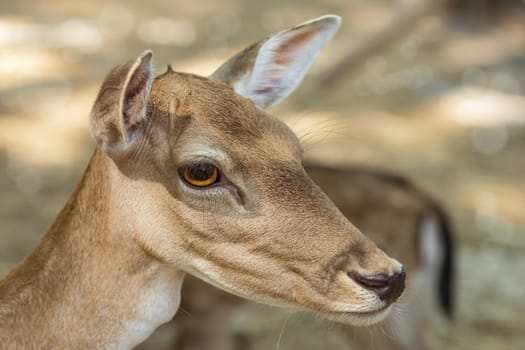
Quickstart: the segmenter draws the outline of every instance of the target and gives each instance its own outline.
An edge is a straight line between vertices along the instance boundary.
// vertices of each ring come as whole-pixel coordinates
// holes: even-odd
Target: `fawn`
[[[188,273],[224,290],[251,300],[297,310],[312,311],[326,318],[348,324],[369,325],[384,319],[403,291],[405,274],[401,263],[388,256],[351,224],[306,174],[301,161],[302,150],[297,138],[285,124],[263,111],[287,96],[298,85],[317,56],[339,28],[340,17],[328,15],[300,24],[251,46],[228,61],[208,78],[168,70],[155,79],[151,61],[152,53],[147,51],[134,60],[114,68],[105,78],[91,112],[90,128],[97,147],[78,187],[38,246],[0,282],[0,347],[5,349],[24,348],[131,348],[145,339],[160,325],[170,320],[178,309],[184,276]]]

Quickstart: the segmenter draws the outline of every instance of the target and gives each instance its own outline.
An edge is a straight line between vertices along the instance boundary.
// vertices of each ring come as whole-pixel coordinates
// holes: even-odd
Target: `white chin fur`
[[[361,327],[362,326],[368,326],[373,325],[382,321],[388,316],[391,310],[391,306],[377,312],[363,313],[335,313],[324,316],[334,321],[348,325]]]

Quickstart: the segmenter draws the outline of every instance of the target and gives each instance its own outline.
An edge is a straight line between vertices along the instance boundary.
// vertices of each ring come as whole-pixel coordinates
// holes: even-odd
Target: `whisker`
[[[393,328],[391,323],[383,322],[381,324],[380,330],[381,329],[383,335],[387,338],[393,341],[397,339],[396,332],[395,328]]]
[[[178,310],[182,311],[184,314],[190,317],[193,317],[193,315],[188,311],[181,306],[179,306]]]
[[[285,320],[281,328],[280,332],[275,349],[275,350],[279,350],[279,349],[284,332],[285,329],[289,319],[293,316],[290,314]]]
[[[305,149],[309,149],[313,146],[320,143],[324,141],[331,136],[349,136],[342,133],[337,130],[345,129],[342,126],[342,121],[338,120],[332,120],[328,119],[317,124],[306,128],[297,132],[299,140]]]
[[[369,348],[370,350],[374,350],[375,348],[374,339],[374,335],[375,327],[370,327],[368,331],[369,339]]]

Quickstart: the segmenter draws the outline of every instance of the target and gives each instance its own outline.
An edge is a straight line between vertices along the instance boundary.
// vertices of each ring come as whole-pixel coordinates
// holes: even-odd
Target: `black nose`
[[[405,273],[403,269],[402,271],[392,275],[380,274],[363,276],[355,273],[349,273],[349,275],[352,279],[363,287],[377,293],[381,300],[382,300],[389,304],[392,303],[400,297],[404,290],[405,286]]]

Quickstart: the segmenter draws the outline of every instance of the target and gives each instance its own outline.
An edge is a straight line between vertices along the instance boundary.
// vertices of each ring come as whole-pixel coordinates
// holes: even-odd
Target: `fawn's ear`
[[[90,127],[92,135],[105,152],[112,157],[116,157],[132,149],[143,134],[147,120],[147,106],[150,94],[153,77],[153,68],[151,62],[152,55],[151,51],[145,51],[135,60],[116,67],[107,75],[101,87],[91,113]]]
[[[249,47],[231,58],[209,77],[212,79],[224,82],[232,86],[237,93],[252,100],[261,109],[266,109],[288,96],[299,84],[319,54],[340,27],[341,18],[334,15],[327,15],[306,22],[278,33]]]

